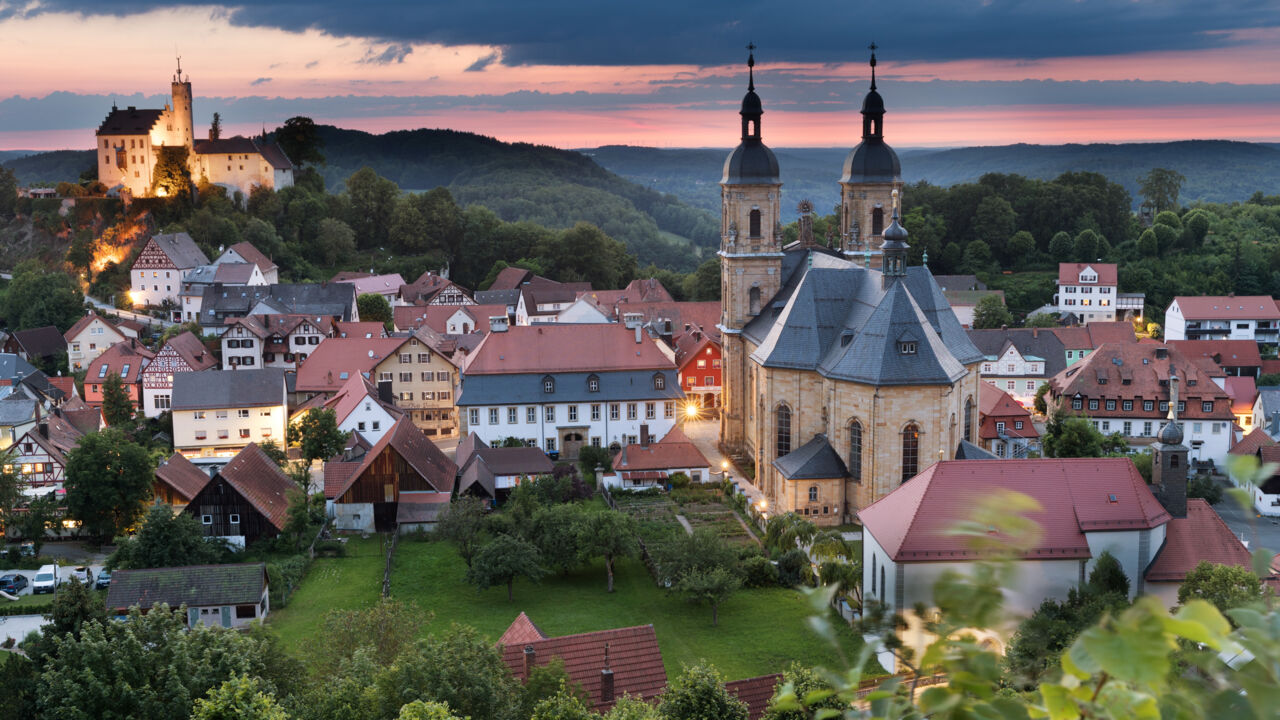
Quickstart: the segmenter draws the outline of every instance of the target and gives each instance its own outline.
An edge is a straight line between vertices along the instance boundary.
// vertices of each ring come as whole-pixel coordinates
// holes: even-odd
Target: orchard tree
[[[465,495],[452,500],[437,522],[433,535],[454,544],[459,555],[470,569],[474,558],[481,546],[486,524],[486,506],[480,499],[469,495]]]
[[[707,605],[712,609],[713,627],[718,626],[718,607],[742,586],[742,578],[740,574],[724,565],[710,568],[695,568],[688,571],[679,579],[674,588],[677,593],[683,596],[690,602],[696,604]]]
[[[1178,592],[1178,601],[1182,606],[1196,599],[1207,601],[1223,612],[1259,602],[1269,595],[1270,591],[1249,568],[1216,564],[1202,560],[1194,569],[1187,574]]]
[[[483,590],[493,586],[505,584],[508,591],[508,600],[512,602],[514,581],[518,578],[522,577],[536,583],[547,573],[540,564],[541,557],[537,547],[525,540],[508,534],[501,534],[479,549],[466,573],[467,581]]]
[[[108,538],[118,535],[141,518],[146,500],[150,497],[154,475],[154,462],[145,448],[129,440],[121,429],[111,427],[81,438],[78,445],[67,454],[65,489],[67,515],[82,522],[91,533]]]
[[[528,529],[528,537],[538,549],[542,564],[549,570],[564,574],[578,566],[582,562],[583,554],[580,550],[579,524],[584,513],[581,505],[561,503],[540,508],[534,512],[531,525]]]
[[[662,695],[659,711],[660,718],[667,720],[748,720],[748,706],[726,690],[722,676],[712,666],[701,664],[690,667],[686,667]]]
[[[629,515],[611,510],[602,510],[581,517],[577,530],[577,542],[583,556],[590,558],[600,557],[604,559],[607,576],[607,592],[614,593],[614,571],[615,561],[620,557],[631,557],[638,551],[638,529],[637,520]]]
[[[335,411],[330,408],[312,408],[298,421],[290,424],[287,430],[287,442],[299,448],[303,460],[308,467],[317,459],[329,459],[341,453],[346,443],[348,434],[338,428]]]

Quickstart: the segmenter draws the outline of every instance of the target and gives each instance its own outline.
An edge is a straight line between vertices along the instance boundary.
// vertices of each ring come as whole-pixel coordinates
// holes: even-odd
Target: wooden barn
[[[410,501],[447,499],[453,491],[458,467],[406,417],[401,417],[385,435],[358,461],[334,461],[325,464],[325,493],[338,530],[388,532],[397,529],[397,517],[402,496],[411,495]]]
[[[175,452],[155,469],[155,482],[153,486],[153,494],[156,501],[173,506],[176,513],[180,512],[208,483],[211,477],[180,453]]]
[[[204,527],[206,536],[224,538],[234,545],[244,547],[262,538],[276,537],[287,521],[288,491],[297,486],[256,444],[250,443],[225,466],[192,498],[183,511],[199,520]]]

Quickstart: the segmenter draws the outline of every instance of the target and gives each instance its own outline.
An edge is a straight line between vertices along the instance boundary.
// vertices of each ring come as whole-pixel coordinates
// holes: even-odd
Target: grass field
[[[311,650],[306,645],[320,626],[326,613],[332,609],[351,609],[367,607],[375,603],[380,596],[385,557],[380,537],[374,536],[367,539],[352,537],[347,544],[347,556],[342,558],[318,558],[313,562],[301,584],[289,600],[285,608],[271,610],[268,622],[289,649],[303,657]]]

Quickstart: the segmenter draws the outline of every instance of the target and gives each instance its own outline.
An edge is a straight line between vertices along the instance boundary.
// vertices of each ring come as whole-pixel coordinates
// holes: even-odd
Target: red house
[[[672,340],[675,350],[675,361],[678,368],[680,385],[686,394],[690,404],[705,408],[719,407],[721,403],[722,373],[721,347],[718,333],[714,329],[709,333],[697,324],[691,324]]]
[[[1001,458],[1026,457],[1028,450],[1037,447],[1039,435],[1028,410],[1008,394],[989,383],[983,382],[980,389],[979,402],[979,436],[981,446]]]
[[[155,353],[150,350],[133,338],[113,345],[88,365],[84,381],[84,399],[90,406],[101,407],[103,400],[103,386],[107,378],[113,374],[118,375],[135,408],[140,407],[141,399],[141,375],[143,370],[155,357]]]

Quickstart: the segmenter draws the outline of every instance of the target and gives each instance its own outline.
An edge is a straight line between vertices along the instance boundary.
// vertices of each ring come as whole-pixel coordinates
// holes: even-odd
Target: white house
[[[287,314],[265,314],[226,319],[226,330],[221,334],[222,356],[222,369],[229,370],[264,368],[278,368],[294,370],[333,332],[333,320],[329,317]]]
[[[172,399],[173,433],[175,449],[194,462],[221,463],[234,456],[249,443],[275,442],[279,446],[284,446],[287,417],[287,394],[284,371],[279,369],[258,369],[234,372],[211,370],[199,373],[181,373],[174,376]]]
[[[618,324],[540,324],[492,330],[470,355],[464,368],[457,403],[462,419],[461,435],[473,432],[492,447],[510,436],[568,459],[575,459],[581,446],[611,447],[614,453],[629,444],[660,440],[677,423],[677,403],[683,399],[674,362],[640,329],[630,330]]]
[[[1114,321],[1116,317],[1116,306],[1118,295],[1118,273],[1116,264],[1100,263],[1060,263],[1055,300],[1059,314],[1071,314],[1084,323],[1099,321]]]
[[[215,265],[226,263],[249,263],[255,265],[264,279],[266,284],[278,284],[278,266],[249,242],[240,242],[227,247],[214,261]]]
[[[404,413],[393,404],[380,400],[377,388],[360,373],[355,373],[333,396],[324,401],[320,394],[297,410],[290,422],[295,422],[314,406],[334,410],[338,428],[345,432],[358,432],[371,444],[378,443]]]
[[[149,239],[130,269],[131,286],[130,299],[135,306],[157,307],[166,302],[177,304],[185,274],[193,268],[209,264],[208,259],[188,233],[181,233],[156,235]]]
[[[1165,314],[1164,333],[1165,340],[1253,340],[1260,345],[1280,343],[1280,308],[1271,296],[1177,296],[1171,303]]]
[[[613,321],[609,312],[604,309],[587,294],[583,294],[559,311],[556,315],[554,321],[558,323],[608,323]]]
[[[98,315],[92,310],[65,333],[64,337],[67,343],[68,365],[73,372],[84,369],[113,344],[126,340],[129,336],[112,322]]]

